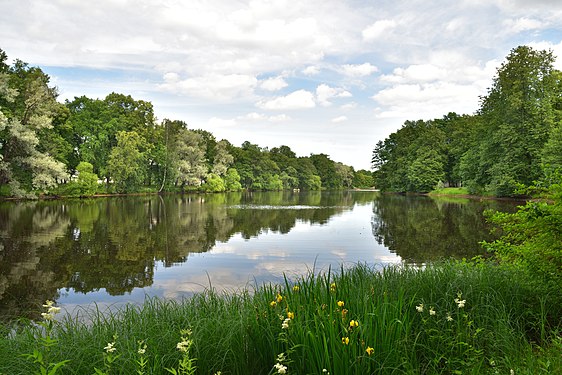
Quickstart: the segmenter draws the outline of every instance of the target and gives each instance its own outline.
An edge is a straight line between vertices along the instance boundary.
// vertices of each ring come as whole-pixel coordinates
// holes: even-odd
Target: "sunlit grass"
[[[463,187],[446,187],[448,188],[444,188],[436,189],[429,193],[429,195],[469,195],[468,189]]]
[[[309,274],[281,285],[266,285],[255,290],[224,294],[210,291],[180,302],[149,298],[142,306],[128,306],[115,313],[103,314],[94,308],[88,311],[88,320],[67,319],[53,325],[50,334],[58,344],[49,350],[49,362],[69,360],[62,369],[68,374],[92,374],[95,368],[106,369],[108,343],[112,343],[112,355],[118,356],[111,364],[112,373],[136,374],[143,360],[142,373],[151,374],[169,373],[164,369],[179,369],[187,360],[201,374],[265,374],[277,373],[300,374],[464,374],[555,373],[562,365],[558,350],[562,348],[560,337],[561,297],[533,284],[524,274],[509,268],[486,264],[446,263],[421,269],[394,267],[379,270],[360,265],[351,269]],[[0,339],[0,374],[34,374],[39,367],[21,355],[37,350],[42,332],[38,325],[25,325],[18,328],[4,327]],[[189,342],[189,359],[178,346],[181,341]]]

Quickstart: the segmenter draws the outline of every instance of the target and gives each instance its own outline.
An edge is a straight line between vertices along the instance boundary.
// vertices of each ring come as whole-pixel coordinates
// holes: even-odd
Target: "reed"
[[[40,339],[46,333],[41,324],[29,323],[2,327],[0,338],[0,374],[39,374],[39,366],[28,355],[36,351],[48,353],[43,362],[55,364],[67,360],[57,371],[67,374],[111,373],[128,374],[198,373],[205,374],[434,374],[555,373],[561,369],[561,296],[530,281],[524,273],[513,268],[486,263],[450,262],[418,268],[396,266],[379,269],[360,264],[350,268],[308,274],[296,279],[286,279],[284,285],[267,285],[232,293],[219,293],[211,290],[180,302],[148,298],[142,306],[127,306],[117,312],[105,313],[93,306],[85,312],[87,318],[68,317],[53,323],[48,334],[57,342],[45,351]],[[190,363],[191,370],[182,369],[181,363]]]

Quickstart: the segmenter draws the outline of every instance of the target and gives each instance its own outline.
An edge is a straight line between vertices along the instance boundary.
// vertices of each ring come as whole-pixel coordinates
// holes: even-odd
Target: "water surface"
[[[43,301],[53,299],[67,311],[94,303],[102,308],[130,302],[141,303],[147,295],[173,299],[183,298],[211,287],[220,290],[236,290],[269,282],[281,282],[284,276],[295,277],[311,270],[316,272],[360,262],[380,266],[402,262],[418,264],[442,258],[469,258],[483,252],[477,242],[490,237],[482,215],[484,209],[514,210],[514,202],[449,200],[381,194],[374,192],[276,192],[272,193],[235,193],[206,195],[119,197],[79,200],[24,202],[4,202],[0,204],[0,320],[23,316],[35,318]]]

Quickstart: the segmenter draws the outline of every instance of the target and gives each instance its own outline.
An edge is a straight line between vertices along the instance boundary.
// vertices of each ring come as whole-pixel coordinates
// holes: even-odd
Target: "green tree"
[[[76,170],[78,174],[76,183],[78,187],[80,195],[89,196],[93,195],[96,193],[98,186],[98,177],[93,171],[93,167],[90,163],[86,162],[80,162],[77,167]]]
[[[142,184],[144,169],[144,156],[140,149],[143,147],[143,139],[134,131],[129,132],[123,131],[117,132],[117,145],[111,151],[108,163],[108,167],[114,181],[117,192],[128,192],[135,191]]]
[[[364,188],[362,189],[370,188],[374,187],[374,180],[371,172],[366,170],[359,170],[354,173],[353,182],[353,187],[358,188]]]
[[[211,173],[207,175],[205,183],[202,186],[203,190],[207,192],[222,192],[226,191],[226,185],[223,179],[219,176],[213,173]]]
[[[57,94],[55,89],[48,86],[50,78],[38,68],[30,67],[25,63],[19,60],[9,67],[5,64],[6,54],[0,49],[0,184],[9,184],[12,195],[20,197],[33,196],[32,190],[43,192],[56,187],[58,183],[68,178],[64,164],[58,161],[48,153],[42,150],[39,134],[48,129],[52,129],[52,121],[59,107],[56,98]]]
[[[175,143],[174,151],[175,151],[174,159],[176,167],[176,183],[181,186],[183,191],[185,186],[200,186],[207,173],[207,166],[205,156],[203,137],[199,133],[183,128],[179,130]]]
[[[226,173],[224,180],[225,180],[225,187],[227,191],[239,191],[242,189],[242,185],[240,183],[240,176],[237,171],[237,170],[233,168],[229,168]]]
[[[535,50],[527,46],[521,46],[512,50],[498,70],[488,94],[483,99],[479,113],[481,118],[482,124],[478,137],[479,143],[474,155],[468,157],[470,163],[478,163],[472,167],[465,167],[465,178],[475,188],[500,196],[513,195],[521,185],[528,186],[542,176],[541,163],[541,153],[555,118],[554,104],[556,79],[553,68],[554,57],[551,52]]]

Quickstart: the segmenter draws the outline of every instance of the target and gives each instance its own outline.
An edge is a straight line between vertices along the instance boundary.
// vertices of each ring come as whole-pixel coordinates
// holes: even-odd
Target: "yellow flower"
[[[300,287],[298,285],[294,285],[296,286],[293,286],[293,290],[294,292],[298,292],[300,289]]]
[[[350,328],[354,328],[359,326],[357,325],[359,325],[357,321],[353,320],[352,319],[349,323]]]
[[[277,294],[276,299],[277,303],[278,303],[282,302],[283,298],[280,294]]]
[[[271,307],[275,307],[277,303],[275,302],[277,301],[271,301],[270,304]]]
[[[335,292],[336,288],[336,284],[335,283],[331,283],[330,287],[330,291],[333,292]]]
[[[345,305],[344,301],[337,301],[338,308],[339,307],[343,307]]]
[[[368,346],[365,351],[366,351],[366,352],[369,356],[373,354],[374,352],[374,348]]]
[[[287,315],[288,319],[294,319],[294,313],[292,312],[287,312]]]
[[[341,314],[342,314],[342,318],[345,318],[347,313],[348,313],[348,310],[346,309],[342,309]]]
[[[349,344],[349,338],[347,337],[342,337],[342,344],[347,345]]]

